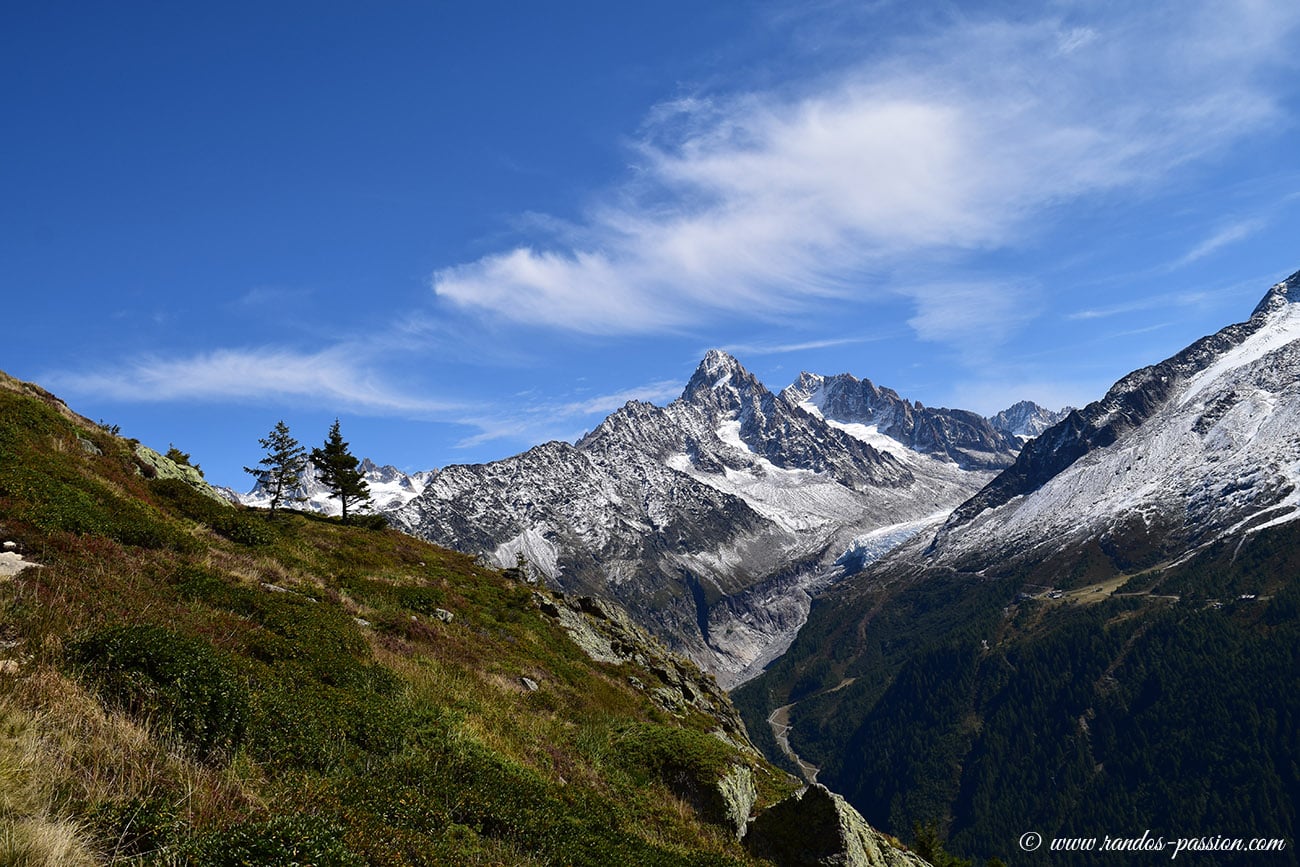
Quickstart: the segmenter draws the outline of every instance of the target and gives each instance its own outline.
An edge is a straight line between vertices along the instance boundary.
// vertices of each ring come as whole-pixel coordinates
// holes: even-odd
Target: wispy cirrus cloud
[[[1222,150],[1276,116],[1277,110],[1261,80],[1286,61],[1300,9],[1285,0],[1243,0],[1237,3],[1160,3],[1126,8],[1064,3],[1039,21],[955,18],[947,27],[785,90],[690,96],[655,108],[634,148],[635,172],[575,221],[534,242],[435,272],[431,283],[438,298],[464,309],[542,327],[599,334],[669,332],[726,316],[777,317],[825,300],[902,294],[918,304],[912,324],[921,336],[939,340],[961,339],[948,324],[985,311],[990,292],[950,296],[947,311],[901,282],[873,277],[921,257],[950,257],[1014,244],[1061,203],[1103,191],[1156,184],[1178,165]]]
[[[927,284],[909,287],[907,291],[916,304],[916,314],[907,321],[920,339],[954,346],[969,361],[988,361],[991,352],[1024,323],[1033,318],[1038,312],[1038,300],[1035,293],[1025,286],[994,282],[977,283]]]
[[[1249,219],[1223,226],[1190,250],[1171,267],[1176,268],[1191,264],[1204,258],[1227,246],[1245,239],[1258,232],[1266,226],[1266,221],[1262,219]]]
[[[761,356],[802,352],[871,342],[886,339],[882,336],[867,336],[822,339],[788,343],[746,343],[728,344],[717,348],[736,356]],[[706,347],[698,352],[701,356],[707,351]]]
[[[680,396],[686,384],[678,380],[662,380],[641,386],[571,402],[562,405],[557,409],[563,416],[581,416],[606,415],[623,406],[630,401],[650,402],[658,404],[670,402]]]
[[[42,379],[69,393],[90,394],[125,402],[220,401],[242,403],[299,399],[370,413],[419,417],[439,417],[465,411],[467,406],[402,392],[387,383],[385,377],[357,360],[355,350],[347,347],[333,347],[315,352],[300,352],[277,348],[221,349],[185,357],[144,356],[116,367],[90,373],[53,372]]]
[[[1191,291],[1193,292],[1164,293],[1118,304],[1080,310],[1065,315],[1065,319],[1072,321],[1102,319],[1147,310],[1176,307],[1182,307],[1203,304],[1215,298],[1215,293],[1210,291]]]
[[[337,346],[314,352],[300,352],[279,348],[222,349],[186,357],[142,357],[116,367],[91,373],[49,372],[41,380],[69,395],[85,394],[127,403],[207,402],[249,403],[299,401],[367,415],[445,422],[476,430],[457,444],[467,448],[498,440],[534,443],[552,439],[574,440],[601,418],[633,400],[667,404],[681,394],[685,384],[677,380],[661,380],[614,392],[565,400],[532,400],[527,393],[514,400],[491,400],[472,403],[440,399],[395,388],[384,373],[359,361],[355,347]]]
[[[569,401],[531,401],[502,406],[493,411],[467,417],[464,422],[478,428],[479,432],[460,441],[457,446],[467,448],[502,439],[536,442],[551,440],[573,441],[592,427],[592,423],[617,410],[630,401],[642,401],[660,405],[668,403],[680,396],[686,384],[676,380],[662,380],[619,391]]]

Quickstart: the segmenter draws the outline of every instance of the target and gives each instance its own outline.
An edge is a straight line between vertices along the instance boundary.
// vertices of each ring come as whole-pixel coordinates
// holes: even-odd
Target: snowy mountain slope
[[[362,511],[386,512],[403,506],[421,493],[433,473],[429,470],[408,474],[388,465],[378,466],[367,458],[358,465],[368,484],[373,506]],[[293,496],[303,498],[300,502],[288,504],[292,507],[330,515],[340,515],[340,506],[321,482],[314,467],[309,465],[300,477],[300,482],[293,492]],[[264,508],[270,505],[270,496],[259,481],[251,490],[244,494],[233,493],[233,500],[244,505]]]
[[[837,425],[771,392],[731,356],[715,350],[707,353],[679,399],[665,407],[630,401],[575,444],[548,443],[517,456],[485,465],[449,467],[434,475],[421,495],[391,514],[395,524],[410,533],[512,566],[521,553],[539,576],[559,587],[613,598],[729,685],[786,646],[806,617],[812,595],[845,572],[836,560],[867,533],[945,513],[989,480],[990,471],[963,468],[947,454],[919,453],[891,438],[887,444],[846,425]]]
[[[987,419],[994,428],[1024,441],[1036,437],[1044,431],[1064,419],[1074,408],[1066,407],[1058,411],[1053,411],[1031,401],[1021,401]]]
[[[1122,568],[1136,568],[1186,554],[1222,536],[1297,518],[1300,494],[1300,272],[1271,289],[1249,319],[1200,340],[1168,360],[1130,374],[1118,382],[1103,399],[1077,411],[1026,445],[1015,464],[953,513],[928,550],[934,562],[993,562],[1034,558],[1040,561],[1089,543]]]
[[[886,449],[897,452],[890,441],[904,446],[908,452],[927,455],[951,462],[964,469],[1002,469],[1013,461],[1019,449],[1019,441],[977,414],[966,410],[935,409],[904,400],[893,389],[878,387],[867,379],[860,380],[848,374],[827,377],[805,372],[781,394],[783,400],[825,419],[833,425]]]

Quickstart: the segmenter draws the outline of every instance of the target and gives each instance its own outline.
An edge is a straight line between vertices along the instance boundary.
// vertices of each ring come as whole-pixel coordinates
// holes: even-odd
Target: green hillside
[[[233,507],[205,494],[195,473],[89,422],[37,387],[0,376],[0,541],[12,542],[0,582],[0,864],[433,864],[716,865],[752,863],[716,800],[719,779],[752,775],[762,807],[793,791],[792,782],[736,737],[724,706],[715,714],[664,700],[659,667],[593,662],[542,607],[556,609],[556,600],[473,560],[386,529],[291,512],[275,514]],[[36,566],[16,571],[18,555]]]

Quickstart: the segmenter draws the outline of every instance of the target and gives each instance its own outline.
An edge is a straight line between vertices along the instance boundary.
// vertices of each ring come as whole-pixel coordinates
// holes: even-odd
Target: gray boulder
[[[815,784],[770,807],[752,821],[743,839],[744,846],[755,856],[769,860],[779,867],[928,867],[928,863],[914,853],[902,849],[883,834],[875,829],[845,800],[822,785]]]

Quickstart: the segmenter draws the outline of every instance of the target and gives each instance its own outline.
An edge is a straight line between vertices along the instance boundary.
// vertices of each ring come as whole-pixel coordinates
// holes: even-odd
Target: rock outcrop
[[[631,664],[643,670],[640,675],[629,675],[629,683],[649,692],[655,702],[670,713],[681,714],[693,709],[716,718],[722,727],[715,734],[734,745],[752,751],[744,724],[727,695],[712,676],[702,671],[691,662],[669,651],[664,645],[633,621],[626,611],[614,604],[588,596],[571,596],[539,588],[532,597],[543,614],[555,619],[577,645],[593,660],[614,665]]]
[[[903,848],[869,825],[861,815],[841,797],[820,784],[814,784],[769,808],[752,821],[743,839],[744,846],[755,856],[769,860],[779,867],[928,867],[928,862]]]

